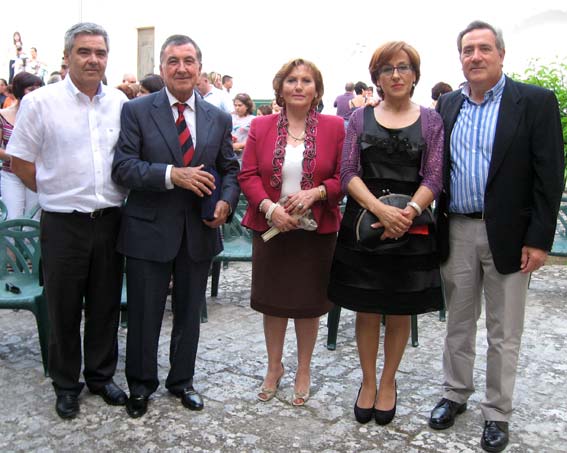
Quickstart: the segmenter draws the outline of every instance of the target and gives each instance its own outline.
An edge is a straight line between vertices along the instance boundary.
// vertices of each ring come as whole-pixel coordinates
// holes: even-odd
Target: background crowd
[[[199,45],[186,35],[171,35],[160,51],[160,76],[149,74],[139,82],[127,72],[117,90],[103,84],[109,49],[107,32],[96,24],[78,23],[65,34],[65,73],[60,81],[42,89],[38,66],[23,56],[21,35],[14,34],[13,90],[15,103],[0,112],[7,125],[2,137],[11,172],[40,197],[43,269],[50,321],[49,370],[57,398],[56,410],[61,418],[75,418],[79,411],[81,361],[80,320],[85,299],[84,376],[89,390],[111,405],[125,405],[130,418],[146,414],[150,397],[158,388],[157,355],[163,311],[171,280],[173,320],[170,347],[170,370],[164,386],[190,410],[202,410],[205,403],[193,384],[202,308],[211,260],[223,249],[219,226],[233,219],[241,189],[248,203],[242,224],[253,232],[251,307],[262,314],[267,352],[266,374],[256,398],[265,404],[275,396],[286,369],[282,359],[288,320],[293,319],[298,346],[292,406],[304,406],[311,396],[311,363],[320,317],[335,305],[356,311],[356,340],[363,378],[353,406],[357,422],[387,425],[396,415],[398,395],[397,371],[409,336],[410,315],[439,310],[446,304],[448,315],[443,361],[444,395],[430,413],[429,427],[440,430],[451,427],[472,394],[477,322],[485,299],[488,345],[486,392],[480,404],[484,422],[481,445],[489,453],[506,448],[529,274],[543,265],[551,247],[563,184],[563,148],[557,99],[551,91],[513,81],[502,73],[505,51],[502,34],[486,22],[474,21],[458,34],[458,51],[465,82],[456,92],[443,81],[431,88],[435,111],[411,100],[422,73],[419,51],[404,41],[386,41],[370,57],[369,74],[378,95],[363,82],[349,83],[335,102],[337,115],[322,115],[323,75],[313,62],[299,58],[285,62],[273,78],[274,102],[255,115],[252,97],[244,92],[231,96],[232,77],[202,70]],[[129,397],[113,381],[117,357],[116,329],[125,256],[129,318],[126,357]],[[379,380],[376,375],[380,325],[385,320],[384,363]],[[338,206],[346,194],[343,216]],[[60,127],[73,121],[75,128]]]

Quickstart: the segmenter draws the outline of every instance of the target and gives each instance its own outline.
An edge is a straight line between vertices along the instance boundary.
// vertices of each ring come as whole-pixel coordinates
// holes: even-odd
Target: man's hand
[[[204,223],[211,228],[216,228],[221,225],[225,223],[228,217],[230,210],[229,203],[223,200],[219,200],[216,205],[214,213],[214,220],[211,221],[203,220]]]
[[[210,195],[215,188],[213,175],[203,170],[204,165],[200,165],[196,167],[181,167],[183,168],[173,167],[171,171],[171,182],[175,185],[194,192],[197,196],[202,197],[205,195]]]
[[[520,271],[523,273],[529,273],[534,271],[538,269],[545,264],[548,253],[544,250],[532,247],[524,246],[522,249],[521,262],[521,266]]]

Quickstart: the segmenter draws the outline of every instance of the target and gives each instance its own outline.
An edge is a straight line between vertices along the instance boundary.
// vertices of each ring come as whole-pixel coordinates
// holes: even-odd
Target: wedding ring
[[[303,209],[304,205],[301,203],[300,203],[296,206],[300,209]]]

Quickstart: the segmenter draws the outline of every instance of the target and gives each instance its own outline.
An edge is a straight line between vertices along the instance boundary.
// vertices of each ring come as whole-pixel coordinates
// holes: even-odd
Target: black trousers
[[[172,308],[173,322],[170,344],[170,369],[166,382],[166,388],[173,392],[180,391],[192,383],[200,331],[200,314],[204,303],[210,260],[195,262],[191,260],[188,253],[185,232],[180,249],[174,260],[167,262],[157,262],[127,257],[128,325],[126,360],[126,375],[131,394],[148,396],[156,390],[159,384],[157,359],[160,333],[170,279],[173,274]]]
[[[79,382],[82,360],[80,328],[84,301],[85,316],[83,345],[84,353],[84,377],[88,387],[95,392],[111,380],[115,372],[118,356],[117,333],[119,320],[123,267],[123,257],[116,252],[116,242],[120,225],[120,208],[106,209],[103,216],[92,219],[88,215],[79,213],[63,214],[43,211],[41,219],[41,243],[44,279],[50,324],[50,334],[48,356],[48,368],[57,394],[79,394],[84,384]]]

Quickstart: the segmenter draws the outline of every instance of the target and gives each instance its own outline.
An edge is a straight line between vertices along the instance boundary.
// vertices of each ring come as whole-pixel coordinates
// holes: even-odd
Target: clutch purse
[[[363,250],[371,252],[377,252],[400,247],[406,243],[409,239],[409,234],[407,233],[397,239],[388,238],[384,240],[380,239],[386,229],[384,227],[374,228],[370,225],[380,221],[376,216],[366,209],[362,209],[357,216],[355,220],[355,232],[357,243]],[[410,195],[400,194],[390,194],[378,198],[383,203],[401,209],[405,208],[411,199]],[[422,210],[422,214],[414,218],[413,226],[428,225],[434,222],[433,214],[429,208]]]
[[[201,219],[210,221],[214,220],[214,214],[217,202],[219,201],[221,193],[221,178],[219,173],[212,167],[204,167],[203,170],[208,172],[213,175],[215,179],[214,184],[215,184],[215,188],[210,195],[206,195],[202,198],[201,205]]]

